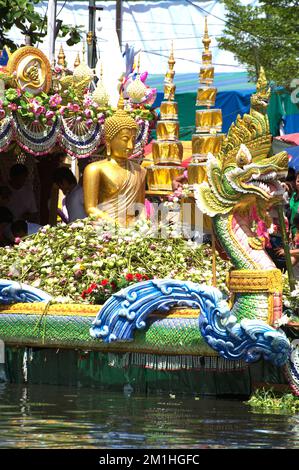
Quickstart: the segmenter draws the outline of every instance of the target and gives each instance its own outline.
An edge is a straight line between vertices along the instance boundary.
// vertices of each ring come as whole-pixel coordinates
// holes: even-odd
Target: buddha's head
[[[105,120],[104,128],[107,151],[107,155],[119,158],[127,158],[131,155],[135,145],[135,141],[138,127],[134,119],[128,115],[128,113],[121,109],[119,104],[118,109],[113,116]]]

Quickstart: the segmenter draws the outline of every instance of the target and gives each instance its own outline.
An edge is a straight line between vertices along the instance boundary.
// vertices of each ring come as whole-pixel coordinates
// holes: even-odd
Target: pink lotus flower
[[[56,94],[50,97],[49,101],[49,105],[52,107],[56,107],[61,104],[62,100],[62,97],[56,93]]]
[[[68,103],[68,105],[67,106],[69,110],[75,112],[75,113],[80,111],[80,106],[78,104]]]
[[[86,108],[87,107],[92,105],[93,101],[91,96],[87,95],[84,97],[83,104]]]
[[[55,113],[52,111],[47,111],[45,115],[46,118],[48,119],[52,119],[54,117]]]
[[[85,125],[89,128],[92,126],[93,122],[93,120],[91,119],[87,119],[85,123]]]
[[[8,105],[8,109],[9,107],[12,111],[16,111],[18,107],[16,103],[9,103]]]
[[[44,106],[35,105],[33,108],[33,111],[36,116],[40,116],[40,115],[45,113],[46,110]]]

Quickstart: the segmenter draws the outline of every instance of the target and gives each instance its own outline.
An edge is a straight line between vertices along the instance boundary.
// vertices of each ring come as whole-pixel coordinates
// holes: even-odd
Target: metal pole
[[[90,68],[94,67],[94,56],[94,50],[95,28],[95,0],[89,0],[89,30],[87,34],[88,56],[88,64]]]
[[[288,274],[290,289],[292,292],[295,288],[295,284],[296,282],[294,276],[293,269],[291,261],[289,246],[285,223],[284,215],[283,206],[284,205],[280,204],[276,206],[277,208],[278,215],[282,238],[283,245],[285,256],[287,270]]]
[[[122,0],[116,0],[116,30],[118,37],[120,48],[121,51],[122,49]]]
[[[56,23],[57,1],[58,0],[49,0],[48,3],[48,20],[47,24],[48,28],[48,48],[49,46],[48,52],[50,64],[52,64],[55,59],[55,43]]]

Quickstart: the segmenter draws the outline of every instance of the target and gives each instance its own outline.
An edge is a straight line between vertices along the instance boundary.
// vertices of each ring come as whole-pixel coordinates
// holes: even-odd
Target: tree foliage
[[[34,45],[42,39],[47,33],[47,18],[42,16],[35,9],[35,5],[40,4],[40,0],[0,0],[0,50],[5,44],[13,50],[15,50],[18,46],[13,40],[8,37],[8,34],[15,25],[25,36],[29,36],[31,40],[31,44]],[[68,45],[73,45],[80,41],[80,29],[70,25],[62,25],[60,35],[65,36],[70,35],[67,41]]]
[[[273,81],[276,85],[290,88],[293,79],[299,79],[299,66],[298,55],[299,33],[298,24],[299,0],[261,0],[257,6],[243,6],[239,0],[222,0],[227,9],[226,23],[223,35],[219,40],[219,48],[231,51],[239,62],[246,65],[250,78],[256,81],[260,66],[264,67],[267,78]]]

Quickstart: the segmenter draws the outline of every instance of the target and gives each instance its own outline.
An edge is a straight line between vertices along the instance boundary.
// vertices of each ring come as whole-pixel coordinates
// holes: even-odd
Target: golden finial
[[[204,35],[202,42],[203,42],[205,50],[205,52],[208,52],[209,50],[209,45],[210,47],[211,40],[208,34],[208,27],[207,20],[207,16],[205,16],[205,20]]]
[[[264,89],[267,88],[268,84],[265,73],[264,69],[261,65],[259,75],[257,82],[256,89],[257,93],[258,92],[262,90],[266,90]]]
[[[58,65],[60,65],[64,67],[66,67],[66,63],[65,56],[66,58],[64,51],[62,44],[61,44],[58,56]]]
[[[164,100],[173,101],[176,87],[173,81],[175,73],[174,68],[175,63],[173,46],[173,42],[172,40],[171,47],[168,63],[169,67],[167,72],[166,73],[164,83]]]
[[[80,56],[78,52],[74,63],[74,68],[75,68],[80,65],[81,61],[80,60]]]
[[[138,54],[137,68],[137,72],[139,75],[140,71],[140,59],[141,53]]]
[[[169,69],[172,71],[174,68],[175,62],[174,55],[173,40],[171,43],[171,49],[168,62],[169,66]]]
[[[124,102],[123,93],[121,90],[119,99],[118,101],[117,108],[119,110],[124,110]]]

